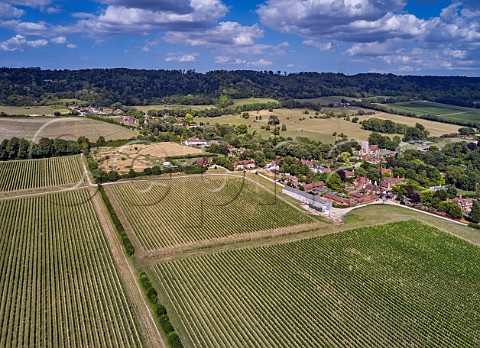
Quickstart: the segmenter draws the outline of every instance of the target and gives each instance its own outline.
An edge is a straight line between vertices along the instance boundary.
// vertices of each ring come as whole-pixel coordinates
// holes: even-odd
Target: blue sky
[[[400,74],[480,76],[480,0],[453,1],[449,0],[247,0],[99,0],[95,1],[43,0],[3,0],[0,4],[0,66],[14,67],[33,66],[55,69],[66,69],[123,67],[146,69],[195,69],[199,71],[222,69],[246,69],[294,72],[301,71],[340,72],[348,74],[363,72],[375,72]]]

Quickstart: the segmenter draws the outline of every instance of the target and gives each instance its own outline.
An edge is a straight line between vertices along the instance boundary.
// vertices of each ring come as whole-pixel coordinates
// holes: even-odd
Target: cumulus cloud
[[[0,3],[0,18],[17,18],[23,16],[25,13],[25,11],[21,9],[16,8],[13,6],[7,3]]]
[[[265,59],[261,58],[255,61],[248,61],[244,59],[238,58],[234,58],[226,56],[219,56],[215,57],[215,64],[231,65],[244,65],[248,67],[259,67],[259,68],[268,66],[273,65],[273,62]]]
[[[264,4],[260,5],[257,11],[262,22],[267,26],[277,31],[299,33],[305,35],[309,35],[332,32],[333,28],[344,26],[356,21],[361,20],[372,21],[380,18],[392,11],[402,10],[407,1],[402,0],[381,1],[373,0],[358,0],[340,1],[334,0],[312,1],[290,0],[269,0]]]
[[[48,45],[48,41],[44,39],[32,40],[27,40],[23,35],[17,35],[13,37],[0,43],[0,51],[23,51],[25,47],[29,47],[36,48],[42,47]]]
[[[165,0],[161,1],[155,0],[101,0],[98,2],[111,5],[137,8],[150,10],[155,11],[167,11],[179,13],[189,13],[193,12],[193,8],[190,5],[190,1],[186,0]]]
[[[72,49],[77,48],[77,45],[74,44],[69,42],[66,37],[62,36],[58,36],[51,39],[50,38],[50,42],[57,44],[61,44],[66,45],[67,48],[71,48]]]
[[[52,42],[56,44],[66,44],[68,42],[66,37],[62,36],[58,36],[60,37],[56,37],[50,40]]]
[[[223,17],[226,13],[228,9],[220,0],[198,0],[182,1],[178,2],[173,0],[163,1],[144,0],[140,1],[124,0],[104,0],[103,3],[111,4],[99,15],[93,18],[86,18],[79,21],[77,27],[82,31],[98,35],[142,34],[146,34],[156,30],[197,30],[203,28],[210,28],[215,26],[217,19]],[[85,16],[81,13],[77,13],[76,16]]]
[[[310,39],[309,40],[305,40],[304,39],[303,44],[311,46],[317,48],[322,51],[329,51],[333,49],[333,44],[330,42],[323,43]]]
[[[207,30],[189,31],[170,31],[166,33],[165,40],[170,43],[180,43],[193,46],[204,46],[209,47],[222,45],[223,46],[249,46],[253,45],[255,39],[263,37],[263,30],[258,25],[244,26],[236,22],[221,22],[215,27]]]
[[[195,62],[198,55],[197,53],[191,53],[193,54],[173,55],[175,54],[167,55],[167,57],[165,59],[166,62]]]

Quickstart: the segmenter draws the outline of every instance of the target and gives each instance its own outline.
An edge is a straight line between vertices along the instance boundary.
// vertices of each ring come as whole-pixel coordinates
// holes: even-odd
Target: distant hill
[[[193,70],[142,70],[122,69],[50,70],[43,70],[39,68],[0,68],[0,104],[11,105],[49,105],[62,98],[74,98],[86,101],[94,105],[103,106],[118,102],[124,105],[140,105],[170,103],[177,103],[195,105],[214,103],[222,93],[233,98],[266,97],[278,98],[314,98],[322,96],[342,95],[352,97],[387,96],[402,96],[406,98],[425,99],[438,102],[471,107],[475,107],[475,102],[480,102],[480,77],[408,76],[398,76],[391,74],[368,73],[353,75],[346,75],[338,73],[318,73],[310,72],[286,74],[281,72],[240,70],[234,71],[221,70],[204,73],[198,73]]]

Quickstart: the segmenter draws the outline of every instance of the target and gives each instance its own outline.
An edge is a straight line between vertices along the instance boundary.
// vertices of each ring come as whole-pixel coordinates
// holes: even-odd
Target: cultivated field
[[[53,116],[55,112],[59,112],[62,114],[68,114],[71,110],[63,106],[8,106],[0,105],[0,113],[4,112],[9,115],[17,115],[40,116]]]
[[[25,198],[0,200],[0,337],[0,347],[137,347],[142,345],[137,323],[121,283],[108,245],[88,193],[86,189]]]
[[[437,115],[445,118],[472,121],[480,121],[480,110],[458,106],[425,101],[410,101],[408,102],[402,102],[390,104],[383,104],[386,106],[398,111],[412,112],[420,116],[430,114]]]
[[[160,143],[147,144],[135,143],[130,144],[120,147],[103,147],[94,151],[94,157],[99,163],[99,167],[106,171],[115,170],[121,173],[125,173],[132,169],[137,171],[141,171],[145,168],[162,164],[166,157],[175,156],[183,156],[201,154],[203,150],[170,142],[162,142]]]
[[[158,264],[155,268],[159,280],[194,346],[201,347],[259,346],[264,347],[311,347],[315,346],[384,347],[428,346],[437,347],[478,347],[480,343],[480,296],[478,290],[480,283],[480,248],[415,221],[405,221],[344,232],[290,243],[213,253]]]
[[[119,205],[141,246],[148,251],[163,248],[190,245],[203,241],[263,230],[314,222],[310,217],[273,196],[270,192],[246,179],[221,176],[212,176],[177,178],[105,186],[109,194]]]
[[[121,126],[91,119],[78,117],[48,118],[39,117],[37,118],[0,118],[0,140],[15,137],[38,141],[42,137],[57,139],[58,138],[68,140],[76,140],[79,136],[84,136],[93,141],[95,141],[100,135],[104,136],[106,140],[127,139],[136,137],[137,133]]]
[[[58,157],[42,159],[26,160],[0,161],[0,192],[6,192],[20,190],[24,190],[48,187],[70,185],[83,184],[85,179],[84,168],[80,154],[74,156]]]

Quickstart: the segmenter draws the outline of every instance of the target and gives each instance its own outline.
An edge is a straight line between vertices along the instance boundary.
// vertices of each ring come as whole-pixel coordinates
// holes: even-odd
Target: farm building
[[[196,137],[192,137],[182,142],[187,146],[191,146],[204,147],[207,145],[207,141],[203,139]]]
[[[322,211],[328,211],[332,209],[332,203],[324,199],[317,195],[310,194],[291,187],[286,186],[282,188],[282,193],[283,193],[293,198],[309,205],[311,205],[317,208],[322,209]]]
[[[251,169],[256,167],[255,161],[251,160],[242,160],[233,163],[234,170],[238,170]]]

